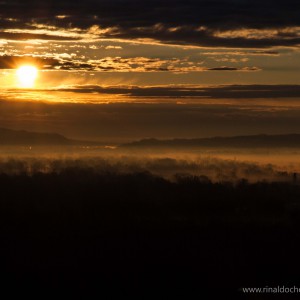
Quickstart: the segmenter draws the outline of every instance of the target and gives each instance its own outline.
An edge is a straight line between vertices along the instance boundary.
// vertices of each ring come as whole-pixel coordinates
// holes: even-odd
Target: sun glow
[[[37,78],[38,74],[38,70],[36,67],[29,65],[24,65],[17,69],[17,74],[19,85],[24,88],[31,88],[34,86],[36,78]]]

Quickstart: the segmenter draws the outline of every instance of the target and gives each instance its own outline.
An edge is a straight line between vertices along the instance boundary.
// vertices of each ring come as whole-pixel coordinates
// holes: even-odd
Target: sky
[[[128,0],[77,0],[43,1],[32,0],[22,1],[0,1],[0,127],[38,131],[57,132],[73,138],[117,142],[151,137],[162,138],[183,138],[256,134],[300,133],[300,2],[295,0],[276,1],[262,0],[150,0],[146,1]],[[38,70],[37,78],[28,86],[23,84],[30,79],[30,73],[20,78],[18,70],[23,66],[35,66]]]

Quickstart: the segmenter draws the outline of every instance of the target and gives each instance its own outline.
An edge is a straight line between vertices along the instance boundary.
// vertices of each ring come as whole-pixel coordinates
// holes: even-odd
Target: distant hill
[[[300,147],[300,134],[271,135],[260,134],[260,135],[239,136],[227,137],[198,138],[196,139],[171,139],[167,140],[151,139],[145,139],[121,145],[120,147],[125,148],[156,148],[160,147],[171,148],[187,148],[210,147],[215,148],[215,147],[238,148],[259,148],[278,147],[282,147],[295,148]]]
[[[44,133],[30,132],[23,130],[12,130],[4,128],[0,128],[0,145],[72,145],[80,143],[74,140],[71,140],[61,135],[54,133]]]

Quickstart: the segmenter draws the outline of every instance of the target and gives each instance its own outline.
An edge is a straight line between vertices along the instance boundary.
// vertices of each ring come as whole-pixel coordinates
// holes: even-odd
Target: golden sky
[[[13,0],[0,2],[0,89],[1,97],[0,126],[4,127],[56,131],[79,138],[106,139],[128,139],[148,137],[186,137],[262,133],[277,133],[300,132],[298,110],[300,57],[299,53],[300,37],[299,1],[256,1],[237,0],[207,1],[202,0],[180,1],[94,0],[79,2],[67,0],[38,2]]]

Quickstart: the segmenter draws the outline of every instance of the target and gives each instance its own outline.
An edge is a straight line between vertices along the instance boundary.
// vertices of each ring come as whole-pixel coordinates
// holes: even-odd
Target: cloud
[[[88,63],[97,71],[132,72],[157,72],[166,71],[182,73],[181,72],[203,71],[206,69],[202,67],[202,62],[195,62],[192,64],[186,59],[180,59],[176,58],[166,59],[155,58],[139,57],[126,58],[118,57],[107,57],[97,60],[89,60]]]
[[[99,1],[95,0],[75,1],[69,0],[53,1],[39,1],[29,0],[25,2],[20,0],[13,0],[0,2],[1,19],[0,23],[4,37],[10,29],[19,30],[18,34],[11,34],[3,38],[19,39],[44,38],[60,39],[59,31],[70,35],[61,38],[73,40],[74,29],[81,38],[127,39],[147,42],[154,41],[167,44],[190,45],[205,47],[261,48],[280,46],[287,46],[294,47],[300,45],[300,37],[299,33],[300,23],[299,15],[300,5],[299,1],[293,0],[266,0],[262,1],[256,0],[249,1],[245,0],[173,0],[157,1],[119,0],[111,1],[105,0]],[[35,36],[34,32],[42,28],[45,30],[44,35]],[[22,30],[32,30],[29,35],[22,34]]]
[[[107,57],[96,60],[89,60],[85,61],[81,59],[76,59],[76,54],[61,53],[59,54],[48,54],[48,57],[18,56],[10,56],[6,55],[0,56],[0,69],[14,69],[23,64],[31,64],[35,65],[41,69],[69,70],[86,71],[113,72],[167,72],[167,71],[175,73],[197,72],[208,71],[256,71],[260,69],[253,67],[232,68],[230,67],[208,68],[202,66],[202,62],[191,62],[187,59],[180,59],[176,58],[168,59],[137,57],[130,58],[114,57]]]
[[[189,45],[203,47],[218,47],[241,48],[265,48],[281,46],[293,47],[300,45],[299,27],[293,28],[284,28],[281,30],[289,30],[295,33],[292,35],[283,35],[277,30],[269,31],[261,29],[255,29],[256,34],[246,35],[247,30],[236,30],[223,32],[222,29],[216,29],[200,26],[182,26],[175,29],[161,24],[156,24],[151,27],[123,28],[116,28],[113,33],[114,38],[125,39],[133,39],[150,43],[158,42],[176,45]],[[108,37],[111,35],[104,35],[104,37]]]
[[[73,40],[71,41],[79,40],[79,38],[55,35],[51,34],[46,34],[30,33],[22,32],[22,30],[18,31],[20,32],[0,32],[0,39],[9,40],[37,40],[56,41],[68,41]]]
[[[249,71],[259,71],[260,69],[256,67],[245,67],[241,68],[231,67],[224,66],[222,67],[217,67],[205,69],[208,71],[244,71],[248,72]]]
[[[278,56],[281,54],[277,51],[271,50],[254,50],[250,51],[218,51],[220,52],[214,51],[204,52],[203,55],[212,56],[254,56]]]
[[[177,98],[181,97],[185,98],[190,97],[206,98],[227,99],[260,98],[268,99],[281,98],[295,98],[300,97],[300,85],[238,85],[204,86],[183,85],[173,86],[151,86],[147,87],[133,86],[105,86],[107,87],[96,85],[78,85],[76,86],[70,86],[58,90],[68,92],[87,93],[112,94],[120,95],[121,94],[136,97],[162,97]]]
[[[114,49],[116,50],[120,50],[124,49],[120,46],[106,46],[105,49],[108,50]]]

